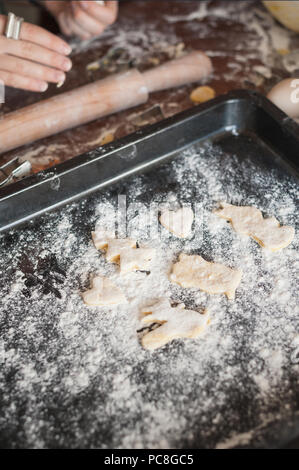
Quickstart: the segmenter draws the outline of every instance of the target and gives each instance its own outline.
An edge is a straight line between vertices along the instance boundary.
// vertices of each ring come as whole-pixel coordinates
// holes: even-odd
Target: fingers
[[[56,52],[57,54],[67,55],[71,53],[71,47],[67,43],[57,36],[38,26],[28,23],[24,22],[21,28],[20,39],[26,41],[33,43]],[[0,15],[0,34],[4,35],[5,28],[7,20],[7,17],[3,15]]]
[[[9,86],[15,88],[36,92],[42,92],[46,91],[48,87],[47,83],[36,79],[27,77],[10,72],[0,70],[0,78],[6,86]]]
[[[96,19],[91,16],[82,9],[79,2],[72,2],[73,18],[76,24],[85,30],[91,37],[99,35],[104,31],[105,25]]]
[[[0,36],[0,54],[8,54],[25,59],[47,65],[48,67],[52,67],[62,71],[66,72],[70,70],[72,66],[70,59],[58,53],[45,48],[26,41],[17,41],[12,39],[8,39],[4,36]]]
[[[94,2],[86,0],[84,2],[83,0],[78,2],[81,8],[85,10],[87,14],[102,23],[106,26],[110,25],[114,23],[117,17],[118,9],[118,1],[106,1],[104,7]]]
[[[66,30],[69,31],[68,35],[70,36],[75,35],[84,40],[88,39],[91,37],[90,33],[83,28],[79,23],[79,22],[75,20],[73,13],[72,8],[68,8],[70,9],[67,11],[62,12],[59,18],[60,19],[61,18],[64,23],[66,27]]]
[[[0,59],[1,69],[3,71],[20,74],[22,76],[35,79],[41,82],[46,83],[55,83],[64,82],[66,78],[65,74],[58,70],[54,69],[32,62],[16,57],[11,56],[7,55],[0,55]]]
[[[8,86],[36,92],[44,92],[48,87],[48,82],[55,83],[63,82],[66,78],[64,72],[70,71],[72,64],[70,59],[66,57],[71,51],[70,46],[64,41],[58,37],[40,27],[27,23],[22,24],[20,36],[20,40],[7,39],[4,35],[7,17],[0,14],[0,79]]]
[[[71,36],[72,35],[72,31],[68,22],[67,19],[65,12],[64,11],[60,13],[57,19],[62,33],[67,36]]]
[[[22,24],[20,39],[34,43],[49,49],[63,55],[69,55],[71,52],[71,47],[67,43],[57,36],[38,26],[27,23]]]
[[[66,42],[40,27],[27,23],[23,23],[21,29],[20,40],[7,39],[4,35],[5,27],[7,20],[6,16],[0,15],[0,78],[6,85],[31,91],[41,92],[46,91],[49,82],[54,83],[58,83],[65,80],[65,73],[71,69],[72,64],[69,58],[65,57],[72,51]]]
[[[58,19],[62,32],[68,36],[75,35],[85,40],[99,35],[104,31],[106,27],[114,22],[117,16],[118,10],[118,1],[109,1],[105,2],[105,6],[102,6],[93,1],[80,1],[76,0],[69,3],[59,15]]]

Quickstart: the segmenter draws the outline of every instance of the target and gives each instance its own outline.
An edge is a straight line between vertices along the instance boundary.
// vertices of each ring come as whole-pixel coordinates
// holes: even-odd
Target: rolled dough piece
[[[167,210],[162,213],[159,220],[160,220],[161,225],[176,236],[180,238],[186,238],[190,235],[193,221],[194,219],[194,214],[191,208],[187,207],[183,207],[176,211]]]
[[[123,250],[120,255],[120,270],[121,274],[123,274],[137,270],[142,271],[149,271],[151,266],[152,261],[155,256],[156,250],[149,248],[139,248],[137,249],[133,249]]]
[[[173,265],[172,272],[169,279],[185,288],[190,288],[194,287],[211,294],[225,294],[232,301],[235,297],[235,291],[241,281],[242,275],[242,271],[237,269],[233,269],[221,264],[205,261],[200,255],[191,255],[181,254],[179,258],[179,262]]]
[[[214,211],[216,215],[230,221],[235,231],[243,235],[248,235],[254,239],[263,247],[272,251],[276,251],[285,248],[291,243],[294,238],[295,232],[293,227],[287,226],[280,226],[280,224],[275,217],[264,219],[261,211],[254,207],[239,207],[225,203],[221,203],[222,209]]]
[[[204,315],[192,310],[185,310],[183,304],[176,307],[172,308],[168,299],[161,299],[153,305],[142,310],[143,315],[142,322],[146,324],[160,323],[158,324],[162,325],[144,335],[141,341],[143,348],[150,350],[154,350],[163,346],[174,339],[185,338],[197,338],[204,330],[209,322],[209,316],[206,311]]]
[[[190,100],[197,104],[206,102],[214,98],[215,96],[215,90],[212,88],[208,86],[200,86],[195,89],[190,95]]]
[[[155,256],[156,250],[149,248],[136,248],[136,240],[128,239],[116,239],[114,233],[101,230],[96,230],[98,231],[92,232],[92,236],[95,247],[100,250],[104,250],[106,253],[106,260],[113,263],[119,263],[121,274],[124,274],[132,271],[139,270],[146,271],[150,270],[151,262]]]
[[[133,249],[135,250],[136,248],[136,242],[135,240],[127,239],[114,239],[108,241],[108,248],[106,252],[106,257],[107,261],[115,263],[120,263],[120,259],[122,252]]]
[[[111,240],[115,239],[115,233],[111,231],[97,230],[93,232],[92,231],[92,236],[93,242],[97,250],[105,250],[108,248],[108,244],[109,240]]]
[[[171,308],[171,304],[169,299],[167,298],[162,298],[145,307],[141,310],[141,313],[143,317],[142,320],[143,323],[148,323],[147,319],[146,319],[149,314],[155,313],[160,311],[163,310]],[[182,308],[185,308],[183,303],[178,305]]]
[[[115,233],[111,231],[97,230],[94,232],[92,232],[92,237],[94,245],[95,245],[96,249],[106,251],[106,259],[110,262],[119,263],[122,250],[130,248],[136,248],[136,241],[129,239],[115,239]]]
[[[110,280],[104,277],[98,276],[93,279],[92,284],[92,288],[82,294],[83,299],[84,303],[90,306],[105,306],[126,303],[126,299],[121,290]]]

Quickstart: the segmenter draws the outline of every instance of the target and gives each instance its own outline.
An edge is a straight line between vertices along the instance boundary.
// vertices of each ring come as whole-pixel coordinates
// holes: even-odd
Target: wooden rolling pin
[[[110,76],[104,79],[37,103],[3,116],[0,120],[0,153],[2,153],[21,146],[108,115],[145,103],[148,99],[149,93],[160,90],[171,88],[198,81],[206,77],[211,73],[212,67],[210,59],[203,52],[193,52],[183,57],[166,63],[141,74],[138,70],[133,69],[127,72]]]

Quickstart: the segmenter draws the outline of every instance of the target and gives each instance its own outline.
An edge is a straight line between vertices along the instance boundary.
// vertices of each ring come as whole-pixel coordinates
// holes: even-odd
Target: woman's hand
[[[103,6],[94,1],[90,0],[78,1],[64,2],[63,9],[59,8],[56,12],[52,11],[58,22],[63,33],[68,36],[72,36],[74,35],[84,40],[100,35],[107,27],[115,22],[118,12],[118,1],[106,1]],[[51,11],[51,4],[47,6]],[[46,2],[49,4],[52,2]]]
[[[65,80],[65,73],[71,69],[72,64],[70,60],[67,56],[71,51],[70,46],[63,40],[40,27],[27,23],[22,23],[20,38],[19,40],[7,39],[4,35],[5,28],[8,16],[0,15],[0,79],[7,86],[38,92],[44,92],[48,87],[48,82],[57,83]]]

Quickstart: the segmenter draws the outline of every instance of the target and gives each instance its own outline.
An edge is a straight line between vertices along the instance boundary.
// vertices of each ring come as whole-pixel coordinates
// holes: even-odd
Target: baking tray
[[[281,155],[283,163],[293,172],[298,171],[299,137],[299,126],[260,94],[250,91],[241,90],[232,92],[207,103],[178,114],[159,123],[145,128],[117,141],[76,157],[71,160],[27,178],[0,190],[0,232],[30,219],[110,185],[133,174],[147,170],[165,161],[191,144],[207,138],[231,132],[253,134],[270,145]]]
[[[82,304],[80,293],[88,288],[91,274],[104,266],[105,261],[92,246],[90,232],[101,217],[107,204],[115,204],[119,195],[126,195],[128,207],[135,202],[148,206],[152,201],[164,202],[172,193],[181,204],[199,201],[201,210],[211,213],[219,201],[216,185],[219,178],[228,201],[256,205],[283,222],[296,226],[295,204],[291,205],[292,213],[278,214],[279,209],[289,209],[289,200],[296,203],[294,189],[298,173],[299,127],[262,96],[251,92],[237,91],[148,128],[133,135],[2,190],[1,195],[1,216],[11,206],[3,229],[98,189],[102,189],[62,209],[49,212],[22,226],[1,235],[0,318],[0,361],[7,356],[0,373],[3,401],[0,413],[0,447],[91,448],[155,447],[186,448],[243,447],[295,447],[299,434],[298,366],[289,359],[293,352],[288,341],[294,325],[298,329],[298,318],[291,312],[297,291],[294,277],[290,299],[271,302],[270,295],[277,269],[286,274],[294,266],[296,242],[270,259],[276,264],[268,269],[261,249],[250,240],[244,250],[257,274],[242,284],[238,290],[235,302],[202,293],[199,300],[194,301],[194,291],[172,288],[172,299],[193,308],[207,305],[210,300],[220,303],[213,318],[220,322],[219,331],[211,325],[208,334],[197,341],[175,341],[156,353],[145,353],[139,345],[133,347],[130,335],[135,339],[134,325],[127,325],[128,314],[120,309],[105,312],[89,309]],[[194,241],[161,240],[162,247],[178,252],[191,249],[207,258],[236,263],[242,249],[238,235],[223,225],[208,227],[201,240],[198,226]],[[259,395],[253,376],[262,374],[268,358],[260,356],[259,347],[281,348],[288,357],[282,369],[274,367],[270,398]],[[134,221],[135,213],[128,210],[128,222]],[[233,339],[232,346],[224,342],[230,335]],[[219,343],[213,340],[221,332]]]

